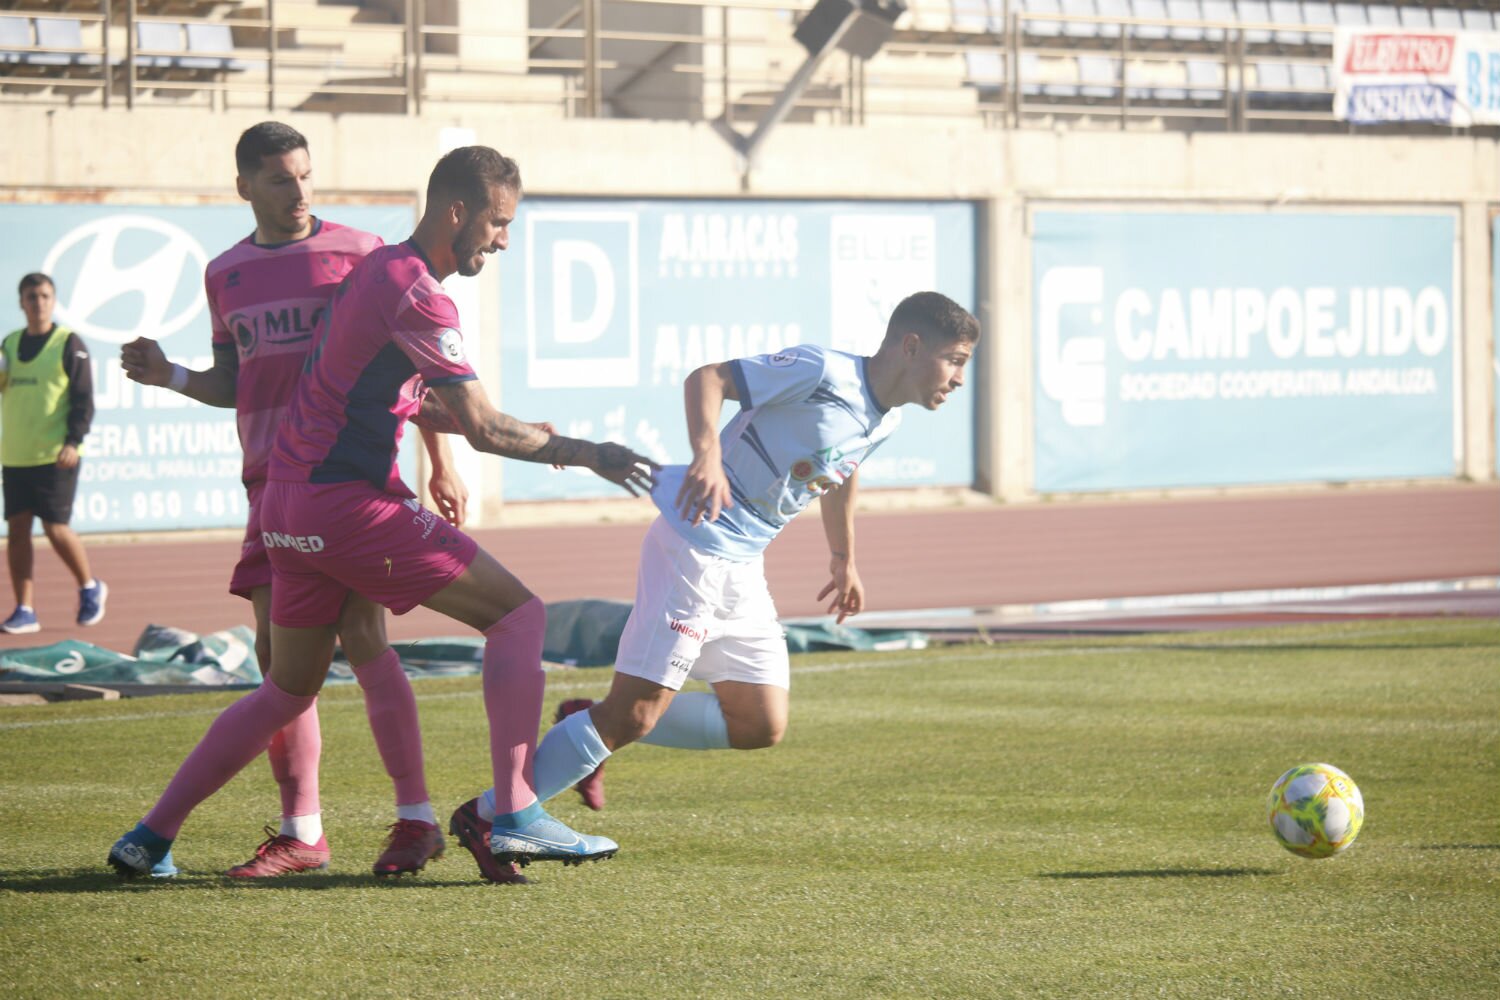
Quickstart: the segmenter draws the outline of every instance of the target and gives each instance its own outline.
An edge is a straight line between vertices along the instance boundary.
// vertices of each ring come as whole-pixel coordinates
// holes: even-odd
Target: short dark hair
[[[467,146],[454,149],[440,159],[431,174],[427,189],[427,202],[429,206],[445,201],[460,200],[471,210],[479,210],[488,206],[490,186],[513,189],[519,195],[522,189],[520,170],[515,161],[486,146]]]
[[[911,331],[926,341],[946,344],[953,342],[976,343],[980,335],[980,327],[974,316],[947,296],[935,291],[925,291],[912,294],[901,301],[891,313],[885,336],[886,341]]]
[[[41,272],[32,272],[23,276],[18,285],[18,294],[24,296],[27,290],[44,284],[56,288],[55,283],[49,275]]]
[[[241,135],[236,145],[235,156],[238,173],[242,176],[250,176],[261,168],[264,156],[282,154],[295,150],[308,148],[307,140],[300,132],[290,126],[274,121],[265,121],[246,129]]]

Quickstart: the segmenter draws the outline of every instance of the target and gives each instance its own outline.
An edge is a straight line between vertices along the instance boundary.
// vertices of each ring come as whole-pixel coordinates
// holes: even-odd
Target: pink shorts
[[[271,622],[284,627],[308,627],[334,624],[351,590],[402,615],[419,605],[460,576],[476,557],[477,543],[414,500],[394,496],[363,482],[324,484],[271,481],[265,485],[261,515],[262,537],[273,571]]]
[[[240,557],[232,573],[229,589],[230,594],[251,600],[252,591],[260,587],[269,587],[272,582],[272,570],[267,551],[261,537],[261,507],[265,484],[263,480],[246,487],[249,513]]]

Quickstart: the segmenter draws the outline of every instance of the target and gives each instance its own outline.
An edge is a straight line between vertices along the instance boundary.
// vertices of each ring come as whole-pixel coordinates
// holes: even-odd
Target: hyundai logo
[[[89,221],[64,235],[47,254],[42,269],[57,278],[57,313],[59,320],[85,337],[122,345],[141,334],[160,340],[186,327],[197,315],[205,303],[202,276],[208,259],[199,243],[185,230],[164,220],[142,215],[113,215]],[[77,258],[79,249],[83,254],[68,276],[58,275],[58,264],[67,257]],[[138,295],[139,313],[123,312],[121,298]],[[190,282],[191,296],[184,304],[183,281]]]

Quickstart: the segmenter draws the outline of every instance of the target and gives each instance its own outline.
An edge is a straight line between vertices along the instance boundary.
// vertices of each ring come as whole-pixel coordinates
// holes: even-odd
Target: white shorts
[[[735,561],[700,552],[674,531],[661,517],[650,526],[642,545],[635,603],[620,640],[615,670],[678,690],[689,677],[712,684],[725,680],[789,688],[789,663],[785,636],[765,580],[763,560]]]

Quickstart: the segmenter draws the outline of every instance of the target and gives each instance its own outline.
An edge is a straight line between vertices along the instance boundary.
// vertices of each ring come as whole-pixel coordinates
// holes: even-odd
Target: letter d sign
[[[636,212],[523,207],[518,216],[525,226],[527,347],[526,385],[530,388],[620,388],[636,386],[640,382],[638,221]]]
[[[607,329],[615,305],[615,280],[613,267],[602,249],[595,243],[570,239],[559,239],[552,245],[552,268],[554,336],[558,344],[580,345],[595,342]],[[594,290],[592,309],[581,320],[573,311],[584,304],[573,278],[580,267],[592,273]]]

